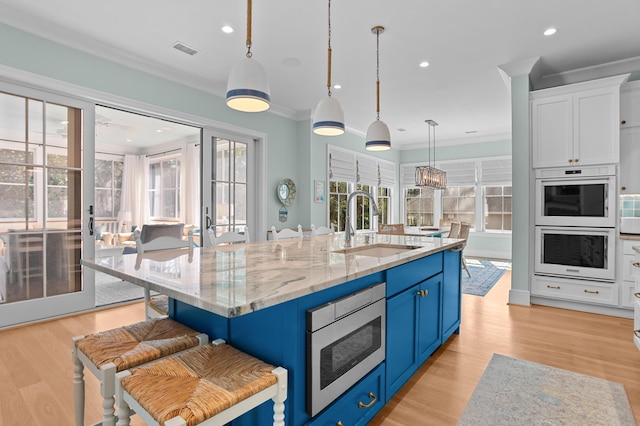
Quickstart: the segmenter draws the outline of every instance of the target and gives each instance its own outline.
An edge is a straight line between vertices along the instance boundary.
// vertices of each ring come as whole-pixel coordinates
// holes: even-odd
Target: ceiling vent
[[[192,56],[199,52],[198,51],[188,46],[183,43],[178,41],[173,46],[173,48]]]

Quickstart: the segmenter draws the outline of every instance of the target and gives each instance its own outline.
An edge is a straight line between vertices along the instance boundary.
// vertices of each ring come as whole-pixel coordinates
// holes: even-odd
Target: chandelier
[[[435,167],[435,127],[439,124],[432,120],[425,120],[429,127],[428,136],[428,145],[429,159],[426,166],[417,166],[415,173],[415,185],[421,187],[430,187],[436,189],[446,189],[447,178],[446,177],[446,172]],[[431,161],[431,135],[433,131],[434,158],[433,167]]]

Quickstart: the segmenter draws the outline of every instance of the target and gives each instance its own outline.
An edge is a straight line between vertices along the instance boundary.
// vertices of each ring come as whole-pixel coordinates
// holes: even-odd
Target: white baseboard
[[[526,290],[509,289],[509,299],[508,304],[512,305],[517,305],[530,306],[531,302],[530,301],[530,292]]]
[[[610,306],[606,306],[593,304],[581,303],[555,299],[533,296],[535,297],[531,297],[531,303],[534,304],[553,307],[573,310],[598,314],[633,319],[634,315],[634,311],[632,309],[628,309]]]

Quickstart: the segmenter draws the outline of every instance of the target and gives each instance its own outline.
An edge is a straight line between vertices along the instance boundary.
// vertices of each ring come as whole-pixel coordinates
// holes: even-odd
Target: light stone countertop
[[[366,246],[364,238],[369,238],[369,244],[395,244],[419,246],[419,248],[384,257],[365,256],[354,253],[344,254],[336,251],[344,249],[344,232],[338,234],[282,240],[199,248],[170,250],[141,254],[114,255],[81,260],[84,266],[103,272],[222,316],[231,318],[289,301],[355,279],[458,246],[462,240],[434,237],[356,234],[352,239],[352,248]]]

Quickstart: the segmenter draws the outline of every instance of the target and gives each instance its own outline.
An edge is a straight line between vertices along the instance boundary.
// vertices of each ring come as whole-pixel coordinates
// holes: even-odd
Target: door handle
[[[88,210],[89,214],[89,218],[88,225],[89,235],[92,236],[94,235],[94,220],[93,216],[94,212],[94,206],[92,205],[90,205]]]

